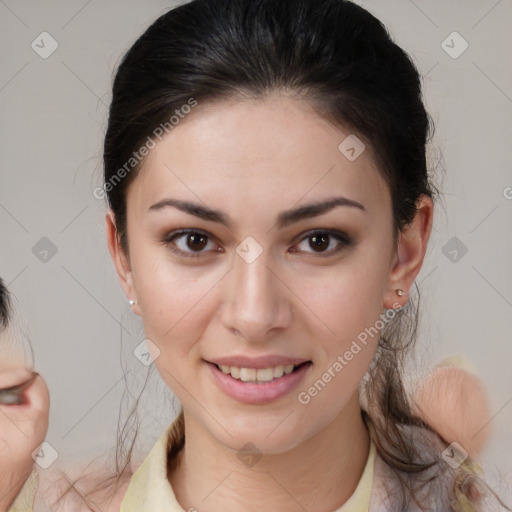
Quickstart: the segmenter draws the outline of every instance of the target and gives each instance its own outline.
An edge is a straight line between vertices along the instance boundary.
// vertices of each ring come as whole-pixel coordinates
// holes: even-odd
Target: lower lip
[[[240,402],[248,404],[265,404],[278,399],[286,395],[294,389],[304,377],[312,363],[305,364],[290,374],[286,374],[281,377],[269,382],[258,383],[254,382],[245,382],[234,378],[228,374],[224,374],[214,363],[207,362],[216,383],[225,394],[234,399]]]

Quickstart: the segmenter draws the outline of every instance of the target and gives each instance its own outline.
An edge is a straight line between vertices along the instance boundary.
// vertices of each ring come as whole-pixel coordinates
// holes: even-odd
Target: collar
[[[120,507],[120,512],[185,512],[178,502],[166,475],[167,461],[167,445],[168,435],[172,425],[170,425],[160,437],[142,464],[133,475]],[[368,512],[373,485],[375,455],[376,451],[373,441],[371,441],[368,458],[361,478],[354,492],[347,502],[333,512]]]
[[[31,472],[24,485],[18,494],[15,500],[7,510],[7,512],[32,512],[35,497],[39,484],[39,475],[37,469],[34,467]]]

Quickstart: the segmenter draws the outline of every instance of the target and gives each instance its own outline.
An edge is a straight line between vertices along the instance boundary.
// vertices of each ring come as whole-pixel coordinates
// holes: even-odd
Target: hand
[[[40,375],[25,367],[0,361],[0,391],[0,414],[0,512],[6,511],[14,501],[32,470],[35,463],[32,454],[44,440],[48,430],[49,416],[49,393],[45,381]],[[19,389],[13,387],[25,384],[25,388]],[[17,397],[22,398],[18,404]]]

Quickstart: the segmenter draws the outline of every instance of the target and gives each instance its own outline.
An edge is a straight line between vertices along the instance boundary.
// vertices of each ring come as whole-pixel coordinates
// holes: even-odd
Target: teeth
[[[230,375],[234,378],[246,382],[269,382],[286,374],[290,374],[294,369],[295,365],[291,364],[286,366],[280,365],[275,367],[271,367],[263,369],[245,368],[236,367],[224,365],[220,365],[220,369],[225,375]]]
[[[245,382],[252,382],[256,381],[257,371],[256,369],[252,368],[240,368],[240,380],[244,381]]]
[[[269,382],[273,380],[273,368],[269,368],[265,369],[258,369],[256,372],[256,380],[262,382]]]
[[[278,378],[283,376],[284,372],[284,367],[285,366],[282,365],[274,367],[273,376],[274,378]]]
[[[284,373],[287,374],[291,373],[293,371],[294,367],[294,365],[288,365],[284,366]]]

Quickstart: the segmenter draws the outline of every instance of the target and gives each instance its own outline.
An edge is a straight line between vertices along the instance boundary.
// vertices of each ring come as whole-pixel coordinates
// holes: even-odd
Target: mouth
[[[241,382],[263,384],[275,381],[293,373],[300,371],[303,367],[311,365],[312,361],[305,361],[299,364],[279,365],[271,367],[258,369],[254,368],[239,367],[233,366],[221,365],[214,363],[208,363],[215,366],[217,370],[230,377]]]
[[[313,363],[309,361],[283,366],[279,365],[265,368],[257,368],[237,367],[220,365],[216,363],[205,361],[215,384],[224,394],[241,403],[252,405],[264,405],[289,395],[306,378]]]

